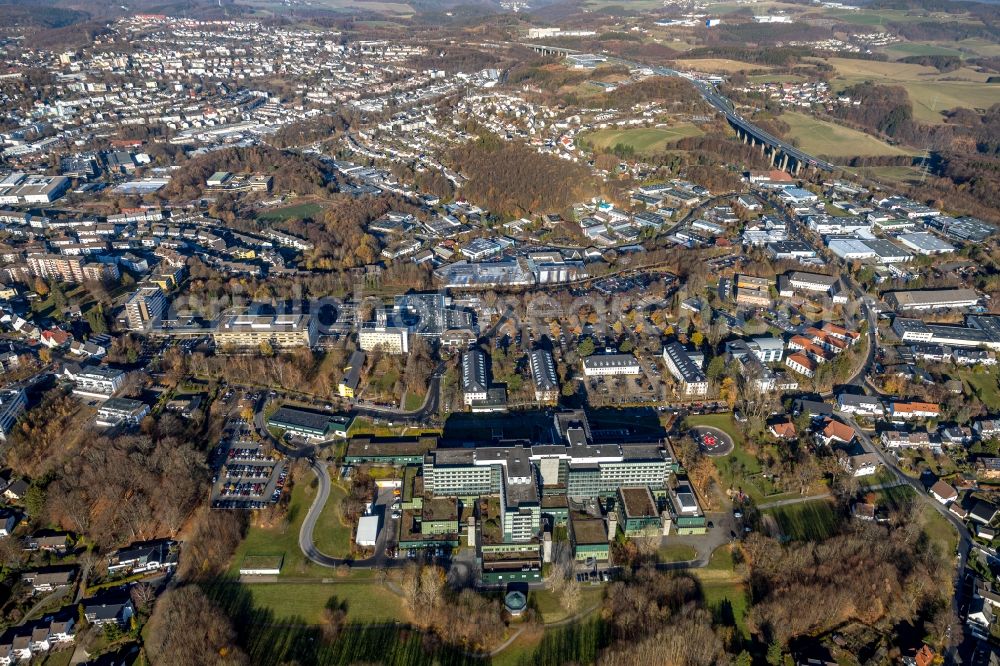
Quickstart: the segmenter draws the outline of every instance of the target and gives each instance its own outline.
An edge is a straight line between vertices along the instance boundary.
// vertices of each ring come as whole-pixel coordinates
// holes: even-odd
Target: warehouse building
[[[980,296],[975,290],[966,288],[958,289],[912,290],[891,291],[884,294],[884,300],[889,306],[898,311],[909,310],[929,310],[958,309],[972,307],[978,304],[980,300]]]

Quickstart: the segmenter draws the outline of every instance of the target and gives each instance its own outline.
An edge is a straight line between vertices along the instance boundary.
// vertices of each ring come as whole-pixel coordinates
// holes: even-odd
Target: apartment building
[[[385,353],[394,354],[408,354],[409,350],[408,339],[408,330],[402,327],[382,326],[366,324],[359,330],[358,337],[359,345],[362,350],[368,351],[379,350]]]
[[[631,354],[604,354],[590,356],[583,359],[583,368],[585,376],[608,376],[623,375],[628,376],[641,374],[641,367],[637,359]]]
[[[747,305],[759,307],[769,307],[772,303],[769,290],[770,279],[739,274],[734,277],[735,295],[735,300],[738,305]]]
[[[700,367],[692,360],[688,352],[678,342],[672,342],[665,346],[662,353],[665,364],[672,375],[680,384],[683,394],[689,396],[695,396],[708,395],[708,381],[707,377]]]
[[[8,389],[0,391],[0,440],[5,440],[20,416],[25,410],[27,406],[27,400],[26,395],[23,389]]]
[[[149,406],[138,400],[123,398],[110,398],[99,407],[95,423],[100,426],[137,425],[149,412]]]
[[[558,401],[559,395],[559,384],[553,357],[550,351],[538,349],[531,352],[529,356],[530,369],[535,388],[535,401],[553,403]]]
[[[488,396],[489,385],[487,379],[485,354],[479,350],[471,350],[462,355],[462,379],[463,401],[465,405],[470,406],[477,401],[485,401]]]
[[[125,318],[129,330],[138,331],[148,330],[150,326],[161,319],[167,308],[166,299],[161,289],[155,286],[146,286],[138,289],[130,296],[125,305]]]
[[[105,366],[87,366],[71,374],[75,384],[73,392],[80,395],[105,399],[114,395],[124,384],[125,374],[122,370]]]
[[[891,419],[908,419],[937,418],[940,414],[940,405],[932,403],[913,401],[894,401],[890,404],[889,415]]]
[[[304,346],[312,346],[316,343],[317,335],[316,321],[311,314],[285,314],[283,315],[229,315],[222,318],[217,327],[212,333],[214,341],[219,348],[251,349],[267,343],[274,349],[289,349]]]

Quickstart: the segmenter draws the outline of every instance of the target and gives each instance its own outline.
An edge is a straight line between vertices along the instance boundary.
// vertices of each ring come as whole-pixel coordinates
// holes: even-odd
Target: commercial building
[[[965,321],[966,326],[961,326],[927,323],[918,319],[895,317],[892,324],[893,331],[905,342],[913,342],[946,345],[952,347],[984,347],[1000,351],[1000,318],[988,315],[968,315]]]
[[[276,350],[281,350],[315,345],[317,337],[316,322],[312,314],[249,315],[247,314],[224,316],[212,334],[216,345],[220,348],[250,349],[257,348],[266,343]]]
[[[952,245],[927,232],[914,232],[898,236],[899,242],[907,248],[921,255],[931,255],[951,253],[957,249]]]
[[[268,418],[268,426],[278,428],[297,435],[312,439],[326,440],[333,436],[345,438],[352,421],[351,416],[339,415],[332,415],[299,408],[283,406]]]
[[[161,289],[155,286],[139,287],[130,297],[125,304],[125,318],[129,330],[138,331],[148,330],[153,324],[161,319],[167,308],[166,299]]]
[[[628,376],[641,374],[641,367],[637,359],[631,354],[604,354],[585,357],[582,362],[585,376],[608,376],[623,375]]]
[[[6,440],[7,436],[13,428],[20,415],[24,412],[27,406],[27,400],[26,395],[23,389],[6,389],[0,391],[0,440]]]
[[[98,426],[137,425],[149,412],[149,406],[142,401],[125,398],[110,398],[100,406],[95,422]]]
[[[629,443],[597,443],[593,440],[587,418],[583,411],[558,412],[554,417],[554,431],[558,437],[551,443],[530,443],[522,441],[501,442],[501,446],[486,446],[458,449],[434,449],[425,456],[423,464],[424,489],[435,495],[467,497],[499,493],[500,477],[490,470],[511,446],[525,446],[529,448],[529,459],[534,467],[546,495],[562,495],[582,500],[611,496],[621,485],[644,485],[661,490],[675,465],[667,443],[661,441]]]
[[[559,384],[554,360],[552,354],[548,350],[536,349],[529,354],[530,369],[535,389],[535,399],[539,402],[553,403],[558,401],[559,395]]]
[[[708,391],[708,381],[707,377],[700,367],[692,360],[688,352],[678,342],[671,342],[663,348],[663,359],[668,369],[681,386],[682,394],[690,396],[706,395]]]
[[[836,238],[828,241],[827,247],[833,254],[846,261],[854,260],[865,261],[870,260],[875,263],[882,264],[900,263],[910,261],[913,254],[887,240],[878,239]]]
[[[940,289],[891,291],[884,294],[884,299],[889,306],[898,311],[911,310],[929,310],[956,309],[972,307],[978,304],[980,300],[980,296],[975,290],[966,288],[957,289]]]
[[[358,334],[359,345],[362,350],[371,351],[378,349],[384,353],[397,354],[405,354],[409,353],[408,336],[408,331],[405,327],[383,326],[365,324],[360,330]]]

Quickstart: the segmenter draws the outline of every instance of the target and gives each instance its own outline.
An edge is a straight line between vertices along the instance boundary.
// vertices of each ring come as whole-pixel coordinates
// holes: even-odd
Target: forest
[[[600,187],[586,166],[539,153],[529,146],[513,142],[505,142],[494,136],[485,136],[452,150],[451,161],[469,180],[462,189],[462,194],[470,200],[502,216],[514,218],[532,214],[563,211],[574,203],[598,194]]]

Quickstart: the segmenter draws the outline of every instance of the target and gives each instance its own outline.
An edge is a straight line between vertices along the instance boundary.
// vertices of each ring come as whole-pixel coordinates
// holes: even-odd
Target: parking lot
[[[224,430],[225,435],[213,453],[211,460],[214,472],[211,495],[211,507],[219,509],[260,509],[279,500],[288,475],[288,467],[286,461],[279,461],[264,453],[261,445],[248,439],[252,426],[241,419],[229,419]]]

